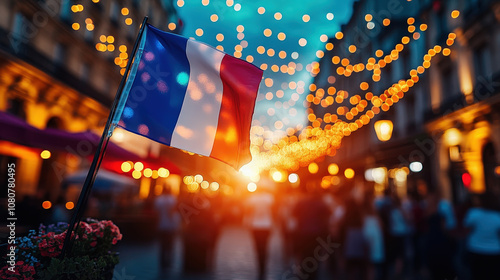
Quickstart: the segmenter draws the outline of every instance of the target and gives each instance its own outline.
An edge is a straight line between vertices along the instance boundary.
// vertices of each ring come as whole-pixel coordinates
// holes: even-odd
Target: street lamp
[[[374,126],[376,134],[378,139],[383,142],[387,141],[391,139],[393,129],[393,125],[392,121],[388,120],[380,120],[376,122],[375,122]]]

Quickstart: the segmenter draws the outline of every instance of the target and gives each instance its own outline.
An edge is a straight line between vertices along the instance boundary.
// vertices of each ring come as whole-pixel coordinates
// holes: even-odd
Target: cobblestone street
[[[202,274],[195,274],[187,275],[182,273],[182,262],[181,264],[182,250],[181,241],[178,237],[175,246],[175,256],[173,266],[166,271],[161,271],[159,267],[158,256],[158,243],[155,239],[148,242],[136,244],[128,243],[124,242],[120,248],[120,262],[115,269],[114,280],[131,280],[182,279],[196,280],[201,279],[226,280],[236,280],[257,279],[257,266],[256,257],[250,233],[247,229],[237,226],[228,226],[223,229],[216,245],[215,259],[212,271]],[[283,261],[282,240],[278,230],[274,230],[271,236],[270,243],[270,253],[268,261],[268,271],[265,279],[269,280],[280,279],[292,279],[291,276],[284,278],[283,273],[288,269]]]

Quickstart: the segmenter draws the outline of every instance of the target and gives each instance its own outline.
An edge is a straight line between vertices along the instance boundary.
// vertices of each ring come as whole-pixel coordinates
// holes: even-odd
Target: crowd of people
[[[244,202],[230,205],[214,200],[198,198],[191,194],[180,202],[171,194],[167,193],[157,198],[155,205],[160,217],[159,228],[161,236],[161,260],[163,267],[170,263],[173,235],[182,228],[182,236],[184,252],[184,270],[189,271],[204,271],[210,268],[221,224],[233,214],[232,222],[239,222],[248,227],[254,242],[259,278],[263,280],[265,273],[271,232],[278,230],[282,236],[284,263],[284,279],[317,279],[319,268],[326,268],[338,279],[427,279],[431,280],[458,279],[500,279],[500,270],[496,265],[500,264],[500,204],[498,198],[488,193],[472,195],[466,203],[453,204],[434,189],[427,188],[421,181],[416,189],[402,198],[388,188],[381,194],[375,195],[373,186],[368,184],[360,191],[345,189],[334,192],[302,186],[285,193],[275,193],[269,190],[258,189],[244,198]],[[239,215],[233,213],[240,213],[241,219],[233,219]]]

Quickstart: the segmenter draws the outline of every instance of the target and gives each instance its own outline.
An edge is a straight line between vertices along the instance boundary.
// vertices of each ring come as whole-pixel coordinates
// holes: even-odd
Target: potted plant
[[[0,271],[3,279],[49,279],[53,280],[80,279],[85,280],[106,279],[112,279],[114,266],[119,262],[118,253],[112,251],[112,247],[123,238],[118,227],[108,220],[97,220],[90,219],[81,222],[76,230],[72,233],[74,240],[70,256],[59,258],[67,232],[68,224],[62,223],[47,226],[41,225],[38,231],[32,230],[27,236],[16,239],[16,264],[14,268],[9,270],[9,266],[3,267]]]

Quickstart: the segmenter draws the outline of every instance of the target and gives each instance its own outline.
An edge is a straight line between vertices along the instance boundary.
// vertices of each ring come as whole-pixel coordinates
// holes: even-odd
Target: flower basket
[[[112,247],[122,238],[119,228],[110,221],[105,220],[101,221],[90,219],[84,222],[80,222],[79,227],[72,233],[74,241],[70,256],[63,258],[59,258],[67,232],[68,224],[62,223],[47,226],[41,225],[38,231],[32,230],[27,236],[16,239],[15,249],[16,261],[15,265],[9,264],[0,270],[3,279],[21,280],[36,279],[67,280],[95,280],[99,279],[106,280],[112,280],[114,267],[119,261],[118,253],[112,251]]]

